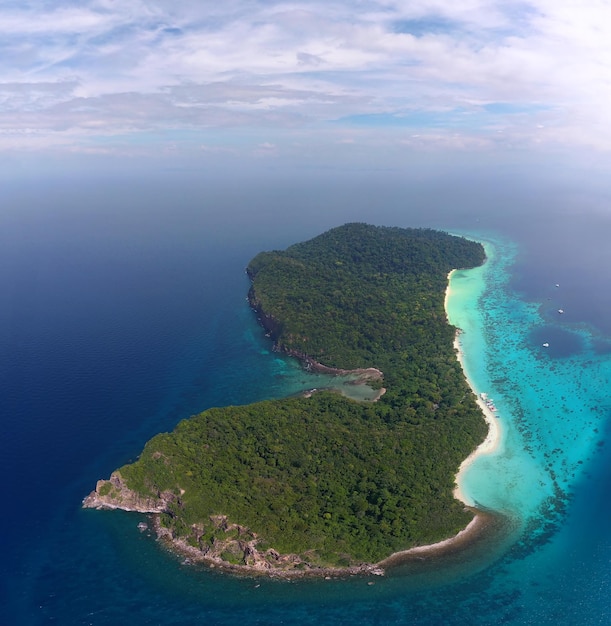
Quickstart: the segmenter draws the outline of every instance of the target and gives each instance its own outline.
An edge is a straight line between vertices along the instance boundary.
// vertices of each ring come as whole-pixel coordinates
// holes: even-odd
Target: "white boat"
[[[565,313],[564,312],[564,310],[562,309],[558,309],[558,313],[561,314]]]
[[[546,342],[542,344],[545,348],[549,347],[550,344],[547,342]]]

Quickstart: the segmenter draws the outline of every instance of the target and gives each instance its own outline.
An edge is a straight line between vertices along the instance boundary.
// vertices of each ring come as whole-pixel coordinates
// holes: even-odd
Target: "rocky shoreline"
[[[156,497],[144,497],[128,488],[119,471],[115,471],[111,475],[110,479],[97,481],[95,490],[85,497],[82,503],[83,508],[104,509],[111,510],[118,509],[130,512],[149,513],[163,513],[167,511],[169,503],[174,501],[177,496],[170,492],[159,492]]]
[[[361,563],[344,567],[329,567],[317,565],[307,560],[307,555],[281,554],[273,548],[259,549],[260,538],[251,530],[238,524],[232,523],[223,515],[210,516],[210,520],[216,531],[217,538],[209,545],[203,545],[200,540],[204,534],[204,526],[194,528],[190,540],[174,536],[171,530],[161,524],[161,514],[167,512],[169,505],[180,499],[175,493],[161,492],[155,497],[144,497],[130,490],[117,470],[108,480],[99,480],[94,490],[83,501],[83,508],[122,510],[151,515],[152,525],[159,542],[172,552],[183,557],[187,563],[202,564],[235,574],[251,576],[263,575],[276,578],[291,579],[308,577],[339,578],[356,575],[375,576],[384,575],[387,569],[415,560],[423,561],[459,551],[479,540],[486,532],[490,516],[470,508],[476,514],[469,525],[454,536],[434,544],[418,546],[393,554],[377,563]],[[218,538],[218,533],[224,534],[227,538]]]
[[[312,576],[334,577],[358,574],[383,575],[384,570],[376,565],[366,563],[340,568],[316,566],[307,560],[307,555],[282,554],[273,548],[262,550],[258,547],[260,540],[256,533],[245,527],[231,522],[223,515],[210,516],[210,521],[216,532],[225,534],[227,538],[215,539],[210,546],[199,543],[204,533],[204,526],[192,528],[193,533],[191,537],[200,547],[194,545],[184,538],[174,536],[171,530],[161,524],[161,514],[169,511],[169,505],[181,498],[172,492],[161,492],[155,497],[144,497],[129,489],[119,471],[114,471],[109,480],[99,480],[94,490],[83,501],[82,508],[113,510],[117,509],[151,515],[153,527],[159,541],[173,552],[185,557],[189,562],[201,563],[236,573],[251,574],[264,574],[276,577],[289,578]]]
[[[252,539],[239,542],[237,550],[244,555],[244,563],[232,563],[222,558],[221,554],[231,550],[230,542],[221,541],[205,553],[190,544],[185,539],[173,537],[170,530],[161,526],[158,515],[153,520],[153,525],[159,541],[173,553],[184,557],[186,563],[201,564],[237,575],[248,576],[257,576],[262,575],[274,578],[291,579],[310,577],[338,578],[357,575],[384,575],[384,569],[376,565],[367,563],[341,568],[324,567],[313,565],[297,554],[281,554],[272,548],[262,551],[258,550],[256,535],[250,532]],[[236,525],[228,523],[229,533]]]

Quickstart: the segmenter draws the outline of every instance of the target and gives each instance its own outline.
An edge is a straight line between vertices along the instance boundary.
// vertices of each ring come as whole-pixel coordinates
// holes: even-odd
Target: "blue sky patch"
[[[417,110],[405,112],[366,114],[349,116],[339,119],[336,123],[352,126],[375,128],[412,128],[416,129],[441,128],[478,128],[488,117],[485,111],[473,110],[458,107],[447,111],[435,111]]]
[[[543,105],[518,103],[496,102],[488,104],[483,107],[486,112],[493,114],[503,115],[524,114],[530,114],[549,109],[549,107]]]
[[[458,23],[440,18],[431,17],[426,19],[406,20],[397,21],[393,22],[393,32],[398,33],[410,34],[419,37],[429,34],[435,35],[458,31],[460,27]]]

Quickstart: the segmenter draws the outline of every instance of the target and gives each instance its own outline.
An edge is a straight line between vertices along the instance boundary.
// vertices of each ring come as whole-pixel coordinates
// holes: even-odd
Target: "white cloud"
[[[0,127],[18,137],[33,133],[55,145],[61,132],[68,143],[90,142],[93,131],[110,136],[155,130],[186,131],[217,128],[226,135],[228,144],[235,145],[241,129],[275,128],[278,135],[299,127],[341,143],[344,131],[330,121],[370,115],[394,115],[396,119],[414,118],[411,134],[425,136],[431,145],[444,143],[482,149],[496,145],[497,128],[520,145],[582,145],[607,150],[611,148],[611,120],[606,107],[611,95],[611,5],[602,0],[589,0],[585,5],[563,0],[501,1],[402,0],[306,2],[230,0],[210,6],[195,0],[153,2],[98,0],[71,2],[58,0],[50,10],[44,2],[12,3],[0,11]],[[492,113],[489,106],[497,102],[508,108]],[[461,141],[453,134],[459,121]]]

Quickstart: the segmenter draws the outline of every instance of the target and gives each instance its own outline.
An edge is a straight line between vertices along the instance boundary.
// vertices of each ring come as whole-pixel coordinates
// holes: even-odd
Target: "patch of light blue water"
[[[247,324],[247,330],[244,334],[244,340],[253,350],[257,350],[259,354],[268,357],[276,356],[269,359],[270,375],[270,382],[267,392],[270,398],[278,398],[325,390],[333,390],[348,398],[359,401],[375,401],[380,395],[380,391],[365,384],[361,384],[359,374],[352,373],[344,374],[334,374],[313,372],[306,370],[296,358],[288,357],[274,351],[271,339],[263,336],[264,332],[261,326],[252,322],[255,318],[253,311],[246,311],[253,319],[243,321]]]
[[[373,401],[378,398],[380,394],[378,390],[359,382],[359,375],[354,373],[344,374],[332,374],[311,372],[304,369],[296,359],[287,357],[277,357],[272,364],[276,376],[282,379],[285,395],[301,395],[326,390],[333,390],[350,399],[360,401]]]
[[[611,376],[611,358],[596,349],[596,338],[588,327],[564,328],[559,317],[557,322],[544,321],[538,304],[525,302],[510,287],[510,271],[518,250],[514,244],[500,239],[477,236],[485,241],[488,260],[484,266],[472,270],[455,272],[452,276],[447,307],[449,320],[461,330],[459,341],[465,373],[478,394],[484,392],[494,399],[502,432],[500,444],[493,453],[479,455],[461,476],[461,488],[468,499],[479,506],[506,513],[519,520],[524,533],[523,543],[538,541],[556,529],[574,488],[598,450],[609,411],[608,387]]]

